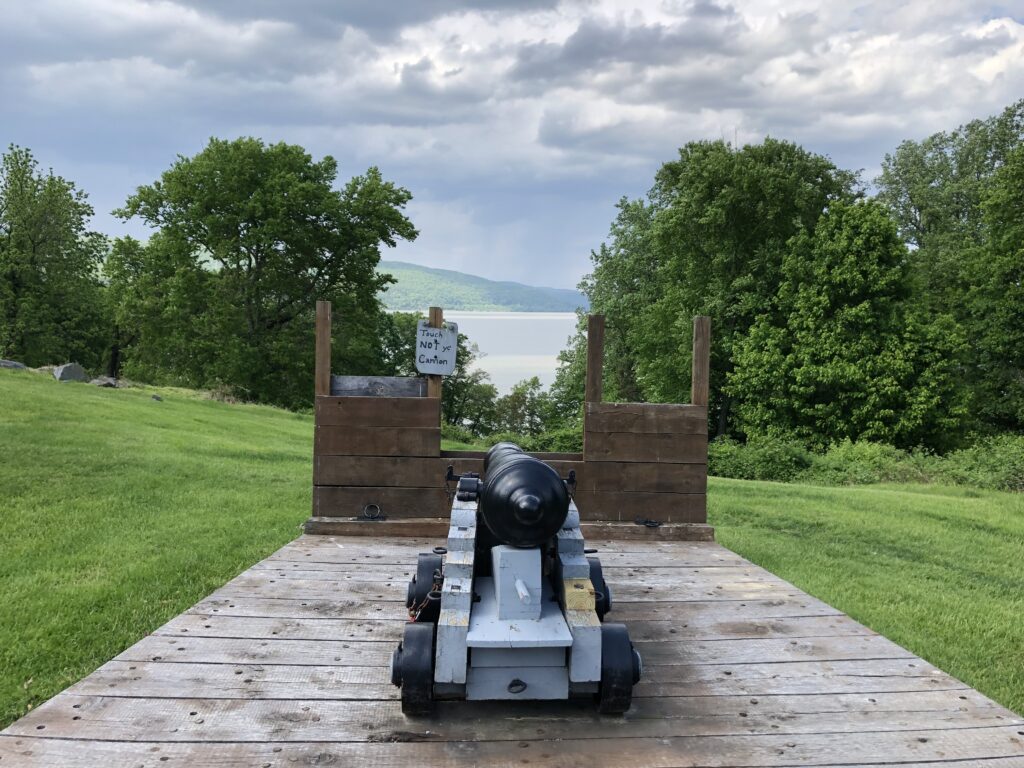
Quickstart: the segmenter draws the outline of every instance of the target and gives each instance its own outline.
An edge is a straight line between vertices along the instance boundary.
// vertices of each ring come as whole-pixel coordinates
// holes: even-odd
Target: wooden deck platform
[[[442,704],[433,719],[405,719],[389,679],[388,660],[402,629],[406,586],[416,554],[438,541],[302,536],[0,733],[0,767],[327,766],[511,766],[537,768],[602,767],[898,765],[1003,768],[1024,766],[1024,720],[836,610],[712,542],[596,542],[616,601],[610,618],[627,623],[647,665],[630,711],[623,717],[601,717],[582,703]]]

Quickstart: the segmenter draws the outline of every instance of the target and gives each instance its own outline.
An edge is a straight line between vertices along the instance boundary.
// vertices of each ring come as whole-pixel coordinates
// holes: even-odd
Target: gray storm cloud
[[[333,154],[349,176],[375,164],[416,195],[410,211],[422,235],[392,257],[522,281],[570,286],[588,269],[588,251],[602,240],[619,196],[643,194],[657,168],[688,140],[702,138],[755,141],[768,134],[791,139],[869,175],[901,138],[916,138],[998,110],[1024,92],[1024,25],[1010,5],[961,2],[870,3],[844,9],[823,0],[740,2],[459,2],[455,0],[410,3],[229,1],[220,3],[42,0],[26,3],[0,2],[0,142],[21,144],[90,193],[97,210],[96,227],[112,234],[141,231],[108,215],[139,184],[150,182],[180,154],[195,154],[210,136],[252,135],[304,144],[314,155]]]

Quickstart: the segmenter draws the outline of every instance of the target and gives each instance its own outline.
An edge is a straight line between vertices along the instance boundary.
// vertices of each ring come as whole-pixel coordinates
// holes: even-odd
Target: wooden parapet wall
[[[630,521],[646,519],[672,523],[704,523],[706,519],[707,411],[705,406],[691,405],[589,402],[585,404],[584,429],[583,473],[578,473],[577,505],[588,519]]]
[[[484,451],[441,451],[441,399],[430,395],[425,378],[331,376],[328,333],[318,326],[313,477],[313,516],[305,528],[310,532],[349,532],[353,522],[378,514],[395,523],[447,518],[454,488],[445,487],[445,471],[482,473]],[[709,325],[700,317],[694,325],[693,404],[601,403],[604,322],[602,316],[591,316],[582,453],[534,453],[566,478],[573,471],[576,478],[575,496],[582,519],[590,524],[629,524],[647,521],[693,528],[692,538],[706,538],[707,441],[707,396]],[[330,306],[318,306],[318,321],[330,323]],[[369,530],[384,531],[380,524],[367,523]]]

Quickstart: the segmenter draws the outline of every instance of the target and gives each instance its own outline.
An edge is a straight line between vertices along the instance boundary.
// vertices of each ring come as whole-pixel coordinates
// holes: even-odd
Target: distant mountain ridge
[[[390,285],[381,297],[386,307],[393,310],[422,311],[431,306],[440,306],[447,310],[480,311],[567,312],[588,306],[587,298],[577,290],[530,286],[516,282],[496,281],[456,271],[426,267],[401,261],[380,261],[378,272],[391,274],[398,282]]]

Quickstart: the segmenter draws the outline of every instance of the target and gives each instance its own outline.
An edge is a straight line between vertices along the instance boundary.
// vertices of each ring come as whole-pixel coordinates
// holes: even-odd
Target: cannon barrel
[[[519,447],[511,443],[498,443],[489,450],[484,460],[484,475],[479,504],[480,515],[488,529],[500,542],[519,547],[539,546],[550,539],[562,528],[568,515],[569,495],[565,483],[554,469],[540,460],[528,455]]]

